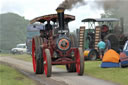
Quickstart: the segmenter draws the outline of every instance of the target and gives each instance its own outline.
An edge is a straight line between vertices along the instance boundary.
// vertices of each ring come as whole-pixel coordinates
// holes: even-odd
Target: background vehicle
[[[128,40],[127,40],[124,46],[123,51],[128,51]]]
[[[122,49],[123,49],[123,46],[125,42],[127,39],[127,37],[122,33],[124,32],[123,29],[123,23],[121,22],[122,20],[114,18],[104,18],[98,19],[88,18],[81,21],[83,22],[87,22],[88,24],[88,26],[86,27],[88,27],[85,32],[85,43],[84,41],[85,45],[84,44],[85,51],[84,53],[85,59],[93,60],[97,60],[95,59],[99,58],[99,54],[97,45],[101,38],[102,39],[108,39],[111,43],[111,48],[118,52]],[[95,26],[98,25],[100,26]]]
[[[36,23],[34,24],[29,24],[27,28],[27,38],[26,42],[27,48],[27,52],[28,54],[32,54],[32,38],[37,35],[39,36],[40,35],[39,31],[41,31],[39,30],[44,28],[43,24]]]
[[[11,51],[12,54],[20,54],[27,53],[27,48],[26,44],[17,44],[16,48],[12,48]]]
[[[124,67],[128,67],[128,40],[127,40],[124,46],[123,50],[120,54],[120,63],[121,67],[126,68]]]
[[[49,77],[51,76],[52,69],[52,65],[65,65],[67,69],[68,72],[77,72],[79,76],[80,75],[83,75],[84,69],[84,60],[82,48],[76,46],[75,47],[73,43],[77,43],[72,40],[74,40],[69,31],[68,24],[71,21],[75,20],[75,16],[70,15],[66,14],[64,14],[64,9],[62,8],[58,8],[57,10],[58,14],[45,15],[45,16],[38,17],[30,21],[31,24],[38,21],[38,22],[42,23],[49,22],[53,22],[53,24],[51,27],[50,23],[48,26],[51,28],[45,28],[45,30],[41,30],[40,32],[44,31],[43,32],[43,35],[39,36],[37,36],[33,37],[32,42],[32,50],[33,68],[35,73],[37,74],[41,74],[45,71],[46,76]]]

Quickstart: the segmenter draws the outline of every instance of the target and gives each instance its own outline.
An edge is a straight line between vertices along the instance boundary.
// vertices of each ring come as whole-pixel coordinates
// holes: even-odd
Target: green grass
[[[36,83],[27,77],[21,74],[17,71],[15,69],[11,68],[8,66],[0,64],[0,85],[36,85]]]
[[[128,68],[100,68],[101,61],[85,61],[85,70],[84,71],[85,75],[87,75],[97,78],[111,81],[117,83],[119,83],[121,85],[128,85],[128,80],[127,82],[128,76]],[[63,65],[58,65],[57,67],[65,69],[65,66],[64,65],[62,66]]]
[[[7,56],[11,57],[22,60],[31,62],[32,60],[32,56],[27,54],[18,54],[20,55],[16,54],[15,55],[13,54],[0,54],[0,56]]]
[[[128,81],[125,79],[128,79],[128,68],[100,68],[101,61],[85,61],[85,75],[87,75],[102,79],[111,81],[117,83],[121,84],[122,85],[127,85],[128,83]],[[20,55],[6,54],[0,54],[0,56],[9,56],[19,59],[27,61],[31,61],[32,59],[31,55],[27,55],[27,54]],[[65,70],[65,66],[60,65],[56,67],[64,68]]]
[[[101,61],[86,61],[85,64],[85,75],[89,75],[94,77],[106,80],[109,80],[113,82],[118,83],[122,85],[128,85],[128,80],[127,82],[128,76],[128,68],[100,68]]]

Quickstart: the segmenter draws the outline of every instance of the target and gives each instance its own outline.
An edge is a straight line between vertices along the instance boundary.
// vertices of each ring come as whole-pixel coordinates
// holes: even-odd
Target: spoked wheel
[[[43,74],[44,72],[44,68],[43,59],[42,52],[42,48],[38,48],[38,50],[36,51],[38,51],[37,55],[38,57],[36,59],[36,74]]]
[[[75,63],[71,63],[73,64],[66,64],[66,68],[68,72],[76,72],[76,67]]]
[[[98,52],[94,49],[90,50],[90,51],[88,55],[88,59],[91,60],[96,60],[98,57]]]
[[[66,68],[68,72],[76,72],[76,64],[74,63],[70,63],[72,64],[66,64]],[[73,60],[75,60],[74,56],[72,59]]]
[[[75,34],[70,34],[70,37],[69,35],[71,42],[71,47],[77,47],[77,42],[78,42],[76,37]],[[76,64],[74,63],[70,64],[66,64],[66,68],[68,72],[76,72]],[[76,56],[73,56],[72,60],[76,60],[75,59],[74,57]]]
[[[45,75],[48,77],[52,76],[51,75],[51,69],[52,71],[51,62],[51,57],[50,50],[49,49],[45,49],[44,53],[43,51],[44,61],[44,67]]]
[[[111,45],[111,49],[112,49],[118,52],[120,47],[119,48],[120,44],[119,46],[120,43],[116,34],[112,33],[109,34],[104,37],[104,39],[108,39],[109,40]]]
[[[78,74],[79,75],[83,75],[84,71],[84,58],[82,48],[78,48],[78,50],[76,56],[76,70]]]
[[[43,61],[42,51],[40,47],[41,41],[40,42],[40,38],[41,37],[37,36],[33,38],[32,41],[32,59],[33,65],[33,69],[36,74],[42,74],[44,72]]]

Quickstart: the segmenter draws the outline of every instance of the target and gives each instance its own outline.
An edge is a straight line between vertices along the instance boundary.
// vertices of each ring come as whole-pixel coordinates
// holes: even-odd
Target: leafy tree
[[[0,49],[5,50],[9,50],[14,47],[17,45],[15,44],[21,43],[25,43],[26,41],[26,32],[27,34],[26,30],[27,32],[26,28],[29,22],[29,21],[24,19],[24,17],[22,17],[16,14],[12,13],[6,13],[4,14],[0,14]]]

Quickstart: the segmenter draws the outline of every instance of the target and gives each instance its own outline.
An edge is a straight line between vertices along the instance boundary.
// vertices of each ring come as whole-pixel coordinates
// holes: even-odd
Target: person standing
[[[98,44],[99,51],[100,57],[101,60],[103,58],[106,45],[106,43],[101,39],[99,43]]]
[[[109,50],[110,48],[111,50],[111,43],[109,39],[105,39],[106,47],[106,48],[105,52]]]

